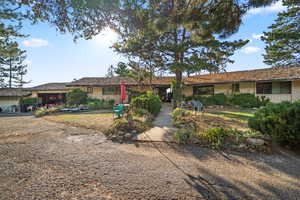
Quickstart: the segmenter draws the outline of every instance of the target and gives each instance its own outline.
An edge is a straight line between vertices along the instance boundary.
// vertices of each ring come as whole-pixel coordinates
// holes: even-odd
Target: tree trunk
[[[9,64],[9,88],[13,87],[12,86],[12,62],[10,57]]]
[[[182,71],[180,70],[176,70],[175,74],[176,76],[176,83],[174,87],[173,94],[173,107],[174,109],[180,106],[180,105],[182,98]]]

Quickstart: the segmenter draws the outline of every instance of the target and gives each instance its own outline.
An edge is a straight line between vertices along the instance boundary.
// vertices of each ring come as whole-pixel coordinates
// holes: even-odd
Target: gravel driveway
[[[107,141],[103,135],[92,130],[76,128],[50,122],[30,116],[20,117],[0,117],[0,200],[15,199],[108,199],[269,199],[300,199],[300,158],[292,155],[241,154],[226,152],[217,152],[202,148],[178,146],[162,143],[148,143],[120,144]]]

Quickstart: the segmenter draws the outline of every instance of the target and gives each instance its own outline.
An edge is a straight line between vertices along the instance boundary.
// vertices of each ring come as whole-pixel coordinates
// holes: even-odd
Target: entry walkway
[[[172,113],[172,105],[170,104],[163,104],[160,112],[157,116],[153,122],[154,127],[147,131],[141,134],[136,137],[136,140],[141,141],[145,141],[164,142],[172,142],[172,134],[176,129],[172,124],[171,111]]]

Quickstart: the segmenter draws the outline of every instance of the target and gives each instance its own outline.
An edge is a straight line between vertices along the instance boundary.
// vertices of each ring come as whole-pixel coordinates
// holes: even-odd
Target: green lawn
[[[241,110],[239,111],[211,111],[207,113],[209,113],[217,115],[221,115],[226,117],[239,119],[244,120],[248,120],[254,116],[254,111],[246,110]]]

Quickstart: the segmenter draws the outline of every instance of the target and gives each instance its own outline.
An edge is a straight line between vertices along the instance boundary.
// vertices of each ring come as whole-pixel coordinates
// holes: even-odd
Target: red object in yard
[[[121,92],[120,97],[121,102],[123,102],[126,98],[126,84],[123,82],[121,82],[120,85]]]

